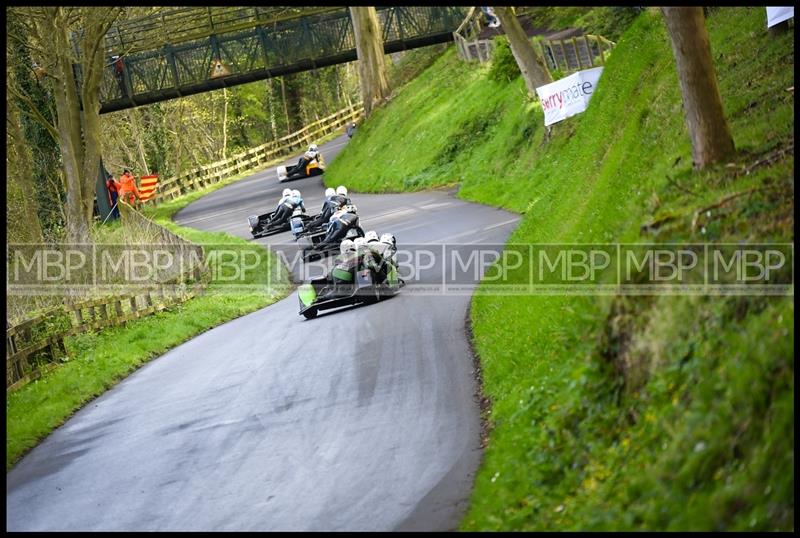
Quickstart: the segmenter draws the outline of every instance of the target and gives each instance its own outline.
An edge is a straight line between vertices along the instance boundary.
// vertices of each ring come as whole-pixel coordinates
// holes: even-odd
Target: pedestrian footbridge
[[[158,14],[124,22],[112,28],[105,37],[108,56],[101,86],[101,114],[221,88],[357,60],[352,21],[347,7],[301,8],[273,7],[162,8]],[[469,9],[461,7],[423,6],[411,7],[377,7],[386,54],[449,41]]]

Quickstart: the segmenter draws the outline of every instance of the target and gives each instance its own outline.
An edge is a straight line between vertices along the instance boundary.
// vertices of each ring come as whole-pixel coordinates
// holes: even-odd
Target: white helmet
[[[301,198],[302,197],[300,191],[295,189],[291,191],[291,195],[295,197]]]
[[[348,192],[347,188],[341,185],[336,188],[336,194],[344,196],[348,196]]]
[[[396,240],[394,236],[392,234],[388,233],[383,233],[380,238],[380,242],[383,243],[394,246],[396,244]]]
[[[313,152],[317,152],[318,150],[318,146],[315,144],[311,144],[308,149],[308,151]]]
[[[287,188],[284,188],[282,192],[282,197],[290,196],[292,194],[292,190]]]
[[[359,237],[354,240],[354,244],[356,248],[358,248],[366,244],[367,242],[366,238],[364,237]]]
[[[333,196],[337,193],[336,192],[334,188],[327,188],[324,195],[326,198],[332,196]]]
[[[340,244],[340,252],[343,254],[349,251],[355,251],[356,249],[355,243],[352,240],[348,239],[344,239]]]
[[[366,231],[365,238],[366,242],[375,242],[379,241],[379,237],[376,231],[372,230],[367,232]]]

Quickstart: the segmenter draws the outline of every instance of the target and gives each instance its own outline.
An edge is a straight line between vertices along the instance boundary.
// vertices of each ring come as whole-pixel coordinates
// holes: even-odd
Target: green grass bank
[[[789,530],[794,528],[793,297],[635,296],[495,296],[485,287],[473,300],[471,317],[474,343],[481,362],[485,394],[492,400],[489,441],[462,530]],[[372,115],[326,172],[326,182],[364,192],[393,192],[459,184],[458,197],[511,209],[525,215],[509,243],[714,242],[793,242],[794,48],[793,34],[768,35],[764,8],[712,8],[707,22],[724,106],[738,152],[734,162],[694,172],[672,51],[659,13],[643,12],[618,40],[587,111],[545,131],[540,105],[525,99],[524,81],[499,77],[493,67],[461,63],[452,48]],[[527,282],[527,265],[509,273],[511,282]]]

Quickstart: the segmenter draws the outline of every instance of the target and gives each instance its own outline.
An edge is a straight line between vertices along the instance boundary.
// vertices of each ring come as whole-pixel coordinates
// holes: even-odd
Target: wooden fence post
[[[577,39],[573,36],[572,41],[575,52],[576,58],[578,65],[578,69],[582,69],[583,68],[583,64],[580,55],[580,51],[579,51]]]
[[[583,37],[583,39],[586,47],[587,53],[591,67],[594,67],[594,62],[592,50],[589,39],[585,34]]]

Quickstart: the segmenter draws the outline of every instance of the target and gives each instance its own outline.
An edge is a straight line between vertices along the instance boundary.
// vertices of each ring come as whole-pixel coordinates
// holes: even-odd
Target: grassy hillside
[[[487,294],[474,297],[472,315],[474,342],[483,367],[484,391],[493,403],[488,419],[493,427],[463,529],[574,529],[793,529],[793,508],[793,302],[791,297],[629,296],[495,296]],[[545,131],[540,106],[525,100],[522,79],[493,81],[490,68],[461,64],[452,48],[365,123],[325,176],[332,185],[342,183],[357,191],[412,190],[459,183],[459,197],[508,208],[526,215],[509,242],[793,242],[793,74],[793,34],[767,35],[764,8],[712,9],[708,23],[725,109],[739,151],[735,162],[701,172],[693,172],[674,61],[663,23],[657,13],[643,13],[619,40],[587,111]],[[528,269],[525,265],[510,277],[524,283]]]

